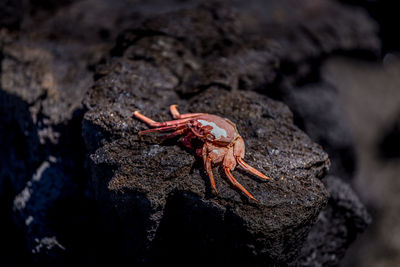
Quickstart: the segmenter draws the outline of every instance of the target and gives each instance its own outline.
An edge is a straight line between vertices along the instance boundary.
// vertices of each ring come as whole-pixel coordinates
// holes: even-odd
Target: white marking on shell
[[[212,150],[213,153],[219,154],[219,151],[216,149]]]
[[[198,120],[202,125],[203,126],[211,126],[212,128],[211,132],[216,138],[220,138],[222,136],[227,137],[227,132],[223,129],[217,126],[214,122],[210,122],[203,120]]]

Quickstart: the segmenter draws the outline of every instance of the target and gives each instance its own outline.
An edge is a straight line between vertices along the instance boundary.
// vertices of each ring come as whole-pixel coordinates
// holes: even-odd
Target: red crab
[[[166,135],[165,138],[171,138],[177,136],[184,135],[181,141],[187,147],[193,149],[192,144],[192,139],[198,139],[204,143],[202,148],[196,149],[196,154],[203,157],[204,165],[209,177],[212,188],[218,193],[215,183],[212,171],[212,164],[222,163],[226,175],[229,181],[237,188],[246,194],[250,198],[257,201],[231,174],[231,170],[234,170],[237,164],[246,170],[254,174],[263,179],[269,180],[270,178],[266,176],[247,164],[243,159],[245,152],[245,145],[243,139],[238,132],[235,124],[229,120],[215,115],[204,113],[194,113],[180,114],[177,109],[177,105],[171,105],[170,110],[172,115],[175,120],[163,122],[156,122],[135,110],[134,114],[136,117],[152,127],[157,127],[157,128],[141,131],[139,135],[157,132],[168,132],[172,131],[172,133]]]

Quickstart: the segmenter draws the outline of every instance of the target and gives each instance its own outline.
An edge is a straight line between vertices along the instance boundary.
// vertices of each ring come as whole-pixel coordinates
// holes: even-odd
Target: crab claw
[[[244,193],[250,198],[257,202],[259,201],[253,197],[238,181],[234,178],[228,167],[224,167],[225,174],[227,175],[228,179],[233,185]]]
[[[236,159],[239,165],[246,170],[252,173],[261,178],[266,180],[270,180],[270,177],[268,177],[263,174],[256,169],[249,165],[245,162],[240,157],[236,157],[238,158]]]

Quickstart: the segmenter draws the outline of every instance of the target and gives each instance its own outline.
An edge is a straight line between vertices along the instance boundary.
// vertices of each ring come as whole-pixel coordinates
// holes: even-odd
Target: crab
[[[212,166],[218,164],[222,164],[225,173],[229,181],[238,189],[251,199],[257,201],[234,177],[231,172],[238,165],[247,171],[265,180],[271,179],[246,163],[243,159],[245,154],[245,144],[243,139],[239,134],[236,125],[228,119],[220,117],[216,115],[205,113],[192,113],[180,114],[177,109],[177,105],[170,105],[170,112],[175,120],[161,122],[157,122],[143,115],[138,111],[133,112],[136,117],[151,127],[156,128],[141,131],[137,134],[142,135],[159,132],[169,132],[163,138],[171,138],[181,136],[182,145],[195,150],[197,155],[203,158],[204,165],[210,181],[211,186],[217,195],[218,194],[212,170]],[[193,140],[201,140],[202,148],[193,148]]]

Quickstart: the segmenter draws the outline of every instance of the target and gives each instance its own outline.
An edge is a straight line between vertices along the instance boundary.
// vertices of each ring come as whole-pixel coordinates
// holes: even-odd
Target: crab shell
[[[182,136],[182,143],[187,147],[193,149],[191,140],[198,139],[204,143],[202,148],[196,149],[198,155],[203,157],[204,165],[210,180],[211,185],[215,192],[218,193],[215,183],[211,165],[214,164],[222,163],[226,175],[228,179],[235,187],[243,192],[250,198],[257,201],[233,176],[230,171],[235,169],[237,164],[249,172],[254,174],[263,179],[267,180],[271,179],[249,165],[243,160],[245,152],[245,145],[241,136],[239,135],[235,124],[229,120],[218,116],[206,113],[194,113],[180,114],[177,109],[177,105],[171,105],[170,108],[171,113],[175,120],[162,122],[157,122],[141,114],[137,111],[133,112],[135,116],[152,127],[158,127],[151,129],[145,130],[138,133],[139,135],[157,132],[173,132],[165,136],[165,138],[170,138],[178,136]]]
[[[216,164],[223,162],[223,165],[228,167],[232,171],[236,166],[236,162],[235,157],[243,158],[245,153],[245,144],[238,132],[235,124],[229,120],[212,114],[206,114],[192,120],[187,124],[196,137],[202,140],[206,145],[202,148],[207,150],[206,152],[213,163]]]

